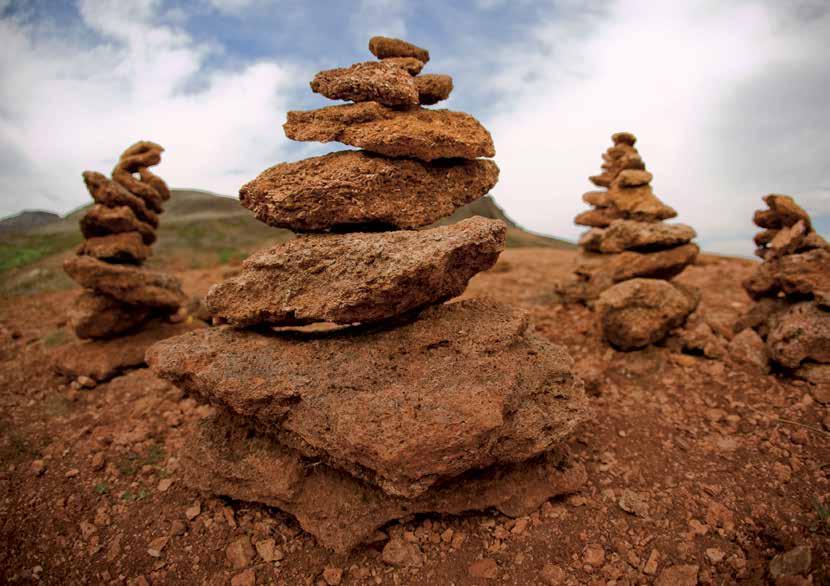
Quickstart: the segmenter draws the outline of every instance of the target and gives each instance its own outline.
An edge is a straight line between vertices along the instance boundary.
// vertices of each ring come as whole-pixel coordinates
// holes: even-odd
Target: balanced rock
[[[498,167],[490,160],[424,162],[413,159],[390,159],[359,151],[343,151],[296,162],[279,164],[265,171],[258,177],[241,188],[240,199],[243,205],[254,213],[258,219],[270,225],[300,231],[321,231],[339,227],[382,226],[386,227],[413,228],[428,225],[486,194],[498,180]]]
[[[687,266],[693,263],[699,254],[699,248],[696,244],[688,243],[654,252],[644,253],[633,251],[625,251],[609,260],[605,269],[609,271],[613,282],[618,282],[634,278],[643,277],[659,279],[670,279],[680,273]]]
[[[775,323],[767,335],[767,346],[772,358],[780,364],[788,368],[795,369],[805,360],[821,363],[830,363],[830,312],[820,309],[816,303],[807,301],[794,304],[783,313],[776,316]]]
[[[212,287],[205,301],[212,315],[240,326],[259,324],[290,325],[325,321],[343,324],[378,321],[444,301],[462,293],[471,277],[493,265],[504,246],[505,227],[502,222],[476,217],[451,225],[423,231],[398,231],[382,233],[357,233],[300,237],[255,254],[244,262],[241,274]]]
[[[158,176],[145,167],[141,167],[138,171],[141,181],[154,189],[160,195],[162,200],[165,201],[169,200],[171,196],[169,189],[166,183]]]
[[[525,460],[555,447],[586,415],[582,382],[572,373],[572,362],[565,351],[533,333],[523,312],[488,301],[470,300],[429,308],[415,321],[392,328],[362,328],[337,334],[258,333],[224,326],[202,330],[155,345],[146,356],[152,369],[161,377],[210,402],[251,420],[260,432],[274,435],[306,456],[316,458],[380,486],[389,494],[411,498],[421,495],[435,483],[473,469]]]
[[[330,99],[358,102],[374,101],[389,106],[415,106],[419,104],[418,91],[413,77],[403,69],[393,64],[380,61],[359,63],[347,68],[339,68],[318,72],[311,83],[311,90]]]
[[[611,225],[613,221],[623,218],[623,215],[618,209],[610,208],[597,208],[580,213],[574,220],[574,224],[592,227],[605,228]]]
[[[109,208],[116,208],[122,206],[126,206],[130,208],[138,219],[153,228],[157,228],[159,220],[157,214],[148,208],[146,203],[143,199],[132,194],[119,184],[109,179],[101,173],[90,171],[84,171],[83,177],[88,190],[95,202]]]
[[[168,274],[146,270],[128,265],[120,265],[110,264],[89,256],[75,256],[66,260],[63,266],[66,273],[84,288],[91,289],[127,304],[147,306],[174,313],[186,300],[178,279]]]
[[[637,278],[614,285],[603,292],[599,297],[597,308],[598,317],[604,337],[613,345],[622,350],[631,350],[644,347],[661,340],[674,328],[683,324],[687,317],[697,306],[698,298],[690,292],[684,291],[672,284],[662,280]]]
[[[127,232],[136,232],[140,233],[145,244],[152,244],[156,238],[153,228],[148,224],[139,220],[130,208],[126,206],[111,208],[96,204],[83,216],[80,222],[81,231],[85,239]]]
[[[395,65],[405,70],[411,75],[415,76],[420,73],[425,65],[425,63],[413,57],[392,57],[381,59],[385,63]]]
[[[79,246],[77,254],[90,256],[113,263],[131,263],[138,264],[142,262],[152,254],[152,249],[144,243],[142,236],[139,232],[124,232],[105,236],[88,238]]]
[[[609,188],[608,197],[613,207],[623,213],[625,217],[635,220],[650,222],[654,222],[675,217],[677,213],[674,209],[660,201],[653,193],[649,185],[627,188],[623,189],[617,182]]]
[[[304,530],[312,534],[320,544],[339,553],[345,553],[370,539],[378,529],[393,520],[413,514],[431,512],[451,514],[494,508],[511,517],[527,516],[553,497],[577,492],[588,479],[583,465],[569,465],[565,452],[559,448],[535,459],[515,464],[472,471],[435,487],[417,498],[407,499],[390,495],[372,485],[322,463],[310,467],[300,453],[263,434],[260,429],[223,414],[203,422],[196,437],[189,442],[181,456],[184,475],[188,484],[206,492],[241,500],[265,503],[293,514]]]
[[[756,210],[753,220],[760,227],[770,229],[778,229],[791,226],[800,221],[804,222],[808,230],[811,228],[811,221],[809,216],[806,211],[797,204],[792,197],[784,195],[775,194],[771,194],[762,198],[769,208],[768,210]]]
[[[398,39],[380,36],[375,36],[370,39],[369,44],[369,51],[379,59],[396,58],[414,58],[423,63],[429,62],[430,56],[428,51],[408,42]]]
[[[126,149],[119,158],[119,166],[128,172],[133,173],[137,172],[142,168],[158,165],[161,161],[161,153],[165,150],[159,145],[150,141],[139,141]]]
[[[75,301],[67,314],[68,322],[78,338],[85,339],[108,338],[120,335],[133,329],[145,322],[152,313],[148,308],[128,305],[119,302],[112,298],[90,291],[84,291]]]
[[[670,224],[646,222],[640,222],[632,220],[615,220],[604,233],[600,247],[602,252],[615,253],[631,250],[662,248],[675,246],[688,243],[696,236],[695,230],[685,224]]]
[[[480,157],[494,157],[495,151],[490,133],[473,117],[467,114],[445,110],[432,110],[421,108],[402,110],[390,109],[374,101],[328,107],[310,111],[290,111],[283,127],[287,137],[293,140],[327,142],[336,141],[390,157],[411,157],[427,161],[443,158],[457,158],[472,159]]]
[[[440,74],[425,74],[414,78],[419,97],[420,104],[425,105],[432,105],[444,100],[448,99],[453,89],[453,81],[451,76]]]
[[[742,283],[745,289],[754,299],[777,294],[780,290],[787,294],[801,296],[813,296],[820,305],[830,308],[830,250],[817,248],[800,254],[791,254],[765,261]]]

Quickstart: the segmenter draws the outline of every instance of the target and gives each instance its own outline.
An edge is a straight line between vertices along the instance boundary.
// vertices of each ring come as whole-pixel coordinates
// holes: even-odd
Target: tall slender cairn
[[[153,318],[169,316],[177,312],[185,300],[179,280],[171,275],[141,268],[141,264],[152,254],[151,246],[155,241],[163,202],[170,198],[170,193],[164,181],[148,169],[161,161],[162,147],[150,141],[140,141],[126,149],[113,170],[111,180],[99,172],[85,171],[82,177],[95,203],[80,221],[80,228],[85,240],[79,247],[76,255],[65,261],[63,270],[85,289],[68,312],[68,324],[79,339],[106,340],[137,332]],[[108,346],[104,345],[77,345],[60,354],[57,363],[58,370],[69,376],[85,375],[100,380],[107,378],[127,362],[143,361],[143,356],[115,361],[91,359],[90,354]]]
[[[764,342],[770,359],[796,376],[818,384],[830,384],[830,244],[814,230],[809,215],[790,196],[771,194],[763,198],[769,209],[755,211],[754,223],[763,230],[755,236],[756,254],[764,260],[743,284],[746,291],[756,302],[734,328],[740,335],[752,335],[753,329]]]
[[[612,134],[613,145],[603,155],[602,173],[589,178],[593,185],[607,189],[584,193],[583,200],[594,208],[575,217],[575,224],[591,227],[580,239],[579,244],[583,252],[583,258],[572,279],[562,285],[560,292],[569,301],[596,303],[603,334],[614,345],[625,350],[638,348],[663,340],[670,330],[681,325],[698,304],[694,293],[667,282],[696,260],[699,247],[690,241],[697,235],[692,228],[683,224],[670,224],[663,222],[678,215],[675,210],[661,201],[653,192],[650,185],[652,178],[635,146],[636,137],[627,131]]]
[[[487,193],[498,180],[494,152],[490,134],[469,114],[420,107],[447,98],[453,85],[449,76],[417,76],[430,56],[426,51],[400,40],[374,37],[369,48],[380,60],[317,73],[310,87],[327,97],[353,102],[306,112],[289,112],[284,132],[295,140],[337,141],[361,148],[274,166],[240,189],[240,200],[263,222],[306,234],[249,257],[240,274],[213,287],[205,302],[222,325],[162,341],[148,351],[148,363],[158,375],[219,408],[216,416],[200,425],[181,456],[186,478],[191,485],[211,493],[273,505],[289,512],[323,545],[343,553],[368,539],[386,522],[420,512],[456,513],[494,507],[509,515],[527,514],[553,495],[574,491],[585,481],[585,468],[569,463],[563,441],[585,417],[584,391],[565,350],[534,334],[524,313],[497,303],[475,299],[443,304],[463,292],[472,276],[493,266],[504,245],[505,224],[477,217],[444,227],[421,229]],[[300,329],[297,325],[328,323],[328,328]]]

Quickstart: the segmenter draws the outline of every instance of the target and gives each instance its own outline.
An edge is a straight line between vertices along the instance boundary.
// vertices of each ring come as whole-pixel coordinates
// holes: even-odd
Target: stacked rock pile
[[[552,496],[577,489],[586,478],[583,466],[569,464],[562,442],[585,417],[584,391],[566,352],[533,333],[523,312],[481,299],[442,304],[463,292],[471,276],[493,266],[503,247],[506,227],[500,222],[477,217],[444,227],[418,230],[487,193],[497,179],[494,151],[489,133],[469,114],[421,108],[447,94],[452,82],[445,76],[417,80],[429,53],[404,41],[375,37],[369,47],[381,60],[319,73],[311,84],[315,91],[354,103],[287,115],[286,135],[301,140],[341,141],[361,148],[271,167],[239,190],[242,202],[263,222],[307,234],[249,257],[239,275],[213,287],[205,302],[222,325],[162,341],[148,351],[147,361],[157,374],[218,408],[216,416],[201,425],[181,457],[188,483],[211,493],[266,503],[292,513],[323,545],[343,552],[366,540],[387,522],[419,512],[453,513],[494,507],[509,515],[526,514]]]
[[[814,230],[809,216],[790,196],[771,194],[763,198],[769,209],[755,211],[754,223],[762,229],[754,239],[759,248],[755,253],[764,260],[743,284],[744,288],[756,302],[747,314],[735,325],[738,332],[752,327],[765,342],[768,355],[777,364],[791,371],[797,376],[817,383],[830,384],[830,244]]]
[[[567,301],[592,302],[596,300],[604,335],[612,344],[623,349],[638,348],[662,340],[672,328],[682,325],[686,317],[696,306],[696,296],[667,282],[695,260],[700,249],[691,240],[697,235],[692,228],[683,224],[668,224],[663,221],[677,216],[676,211],[662,202],[653,192],[650,183],[652,178],[635,146],[636,137],[627,131],[612,134],[613,145],[603,155],[602,174],[590,177],[590,182],[606,190],[584,193],[583,200],[594,208],[575,217],[575,224],[591,227],[579,240],[584,256],[572,280],[564,284],[560,291]]]
[[[163,202],[171,196],[164,181],[148,169],[161,161],[162,146],[142,140],[125,150],[112,172],[112,180],[97,172],[87,171],[83,173],[84,181],[95,203],[79,222],[85,240],[75,255],[64,263],[64,271],[85,289],[75,302],[68,315],[69,325],[80,339],[110,338],[135,330],[154,316],[172,314],[178,311],[185,299],[179,280],[171,275],[147,270],[140,266],[152,252],[150,246],[154,243]]]

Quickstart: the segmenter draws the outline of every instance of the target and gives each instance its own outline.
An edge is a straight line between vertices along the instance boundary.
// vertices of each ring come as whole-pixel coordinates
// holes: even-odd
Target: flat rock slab
[[[134,335],[124,336],[107,340],[97,340],[81,341],[60,347],[53,355],[53,367],[57,373],[69,379],[75,379],[81,376],[87,376],[99,382],[108,380],[126,371],[143,366],[145,362],[145,352],[154,344],[166,338],[182,335],[194,329],[196,325],[182,324],[172,324],[156,320],[149,322],[144,329]]]
[[[259,332],[228,327],[210,328],[165,341],[151,348],[146,357],[152,369],[162,378],[210,402],[250,419],[258,430],[278,436],[281,442],[381,487],[387,494],[416,497],[443,479],[455,477],[471,469],[526,460],[557,446],[587,415],[582,383],[572,370],[572,361],[565,350],[530,331],[525,313],[494,302],[475,299],[429,308],[414,322],[371,328],[355,328],[333,333]]]
[[[600,295],[596,308],[601,329],[606,340],[621,350],[634,350],[662,340],[673,329],[682,325],[688,316],[697,306],[700,298],[663,280],[637,278],[614,285]]]
[[[240,500],[258,502],[279,508],[295,516],[304,530],[312,534],[322,546],[344,554],[372,537],[375,531],[392,520],[427,512],[453,514],[494,508],[511,517],[529,515],[552,497],[577,492],[588,478],[582,464],[570,464],[564,452],[556,451],[527,462],[472,472],[440,485],[414,499],[391,496],[372,486],[324,464],[312,465],[299,453],[225,415],[221,415],[202,423],[182,452],[182,466],[186,482],[196,489]]]
[[[84,291],[73,303],[67,315],[69,325],[77,337],[83,339],[92,339],[109,338],[126,333],[144,323],[151,316],[151,310],[145,307],[126,305],[111,298],[91,291]]]
[[[647,185],[636,187],[621,187],[615,183],[608,191],[608,197],[613,207],[624,213],[626,218],[646,222],[655,222],[676,217],[677,213],[673,208],[663,203],[652,191],[651,187]]]
[[[683,224],[670,224],[647,222],[642,222],[631,220],[616,220],[603,232],[600,250],[606,253],[618,253],[627,250],[657,250],[671,247],[690,242],[697,235],[693,228]]]
[[[146,203],[143,199],[132,194],[119,184],[109,179],[101,173],[90,171],[84,171],[83,176],[87,188],[96,203],[111,208],[122,206],[128,206],[139,220],[145,222],[153,228],[157,228],[159,221],[157,214],[148,208]]]
[[[830,364],[830,311],[822,310],[815,302],[799,302],[776,316],[766,340],[768,349],[773,360],[788,368],[794,369],[799,367],[802,362],[807,360],[819,363]]]
[[[148,258],[152,253],[151,247],[145,244],[140,232],[124,232],[105,236],[88,238],[77,249],[78,254],[92,257],[114,263],[128,263],[139,264]]]
[[[368,47],[371,53],[380,59],[404,57],[409,57],[414,58],[424,63],[428,62],[430,58],[429,51],[413,44],[399,39],[381,36],[375,36],[370,39]]]
[[[239,275],[213,286],[205,299],[211,315],[240,326],[260,324],[293,325],[321,322],[349,324],[379,321],[439,303],[461,294],[474,275],[493,266],[504,246],[506,228],[503,222],[476,217],[455,224],[421,231],[399,231],[380,233],[356,233],[299,237],[255,254],[246,260]]]
[[[267,170],[240,189],[240,201],[261,221],[272,226],[303,232],[344,228],[355,230],[372,227],[388,228],[415,228],[429,225],[488,193],[498,180],[498,167],[490,160],[425,162],[412,159],[390,159],[361,151],[343,151],[296,162],[279,164]]]
[[[85,239],[127,232],[137,232],[141,234],[144,243],[149,245],[156,241],[156,235],[154,229],[148,224],[139,220],[129,206],[120,206],[113,209],[96,203],[80,220],[80,229]]]
[[[608,269],[614,282],[618,282],[639,277],[646,278],[669,279],[677,275],[696,260],[699,253],[699,248],[696,244],[690,243],[659,251],[642,253],[631,251],[626,251],[611,258]]]
[[[415,106],[419,104],[418,92],[414,79],[407,71],[396,65],[380,61],[356,63],[349,68],[338,68],[319,72],[310,84],[312,90],[330,99],[360,102],[374,101],[389,106]]]
[[[391,157],[410,157],[428,161],[443,158],[458,158],[471,159],[496,156],[491,134],[473,117],[465,113],[421,108],[395,110],[374,102],[333,106],[311,111],[290,111],[283,127],[287,137],[297,141],[339,142]]]
[[[109,264],[89,256],[76,256],[66,260],[63,266],[66,273],[84,288],[91,289],[127,304],[146,306],[169,312],[174,312],[188,300],[182,291],[180,282],[174,275],[142,269],[134,266]]]
[[[611,206],[606,208],[599,208],[588,210],[577,215],[574,220],[574,224],[599,228],[604,228],[609,226],[615,220],[624,218],[623,213]]]
[[[432,105],[444,100],[448,99],[453,89],[453,81],[451,76],[442,74],[424,74],[414,78],[419,97],[420,104],[425,105]]]

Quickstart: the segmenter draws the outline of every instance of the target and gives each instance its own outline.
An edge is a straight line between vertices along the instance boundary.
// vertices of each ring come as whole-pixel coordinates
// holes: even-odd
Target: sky
[[[373,59],[366,46],[371,35],[399,36],[431,50],[426,72],[452,74],[456,86],[450,99],[437,106],[469,112],[492,132],[502,176],[492,194],[510,217],[531,231],[575,240],[582,229],[573,224],[573,217],[586,208],[580,194],[593,188],[586,177],[597,173],[613,131],[635,132],[656,194],[680,213],[675,220],[694,226],[704,250],[749,256],[753,251],[751,215],[767,192],[793,195],[825,236],[830,232],[830,4],[824,0],[651,1],[627,0],[467,0],[457,1],[354,0],[347,2],[308,0],[89,0],[0,2],[0,217],[32,208],[66,213],[90,201],[80,176],[85,169],[108,173],[122,150],[137,140],[153,140],[167,148],[157,172],[173,187],[198,188],[232,196],[266,167],[346,147],[288,142],[281,129],[287,110],[311,109],[333,104],[310,91],[308,84],[316,71]]]

